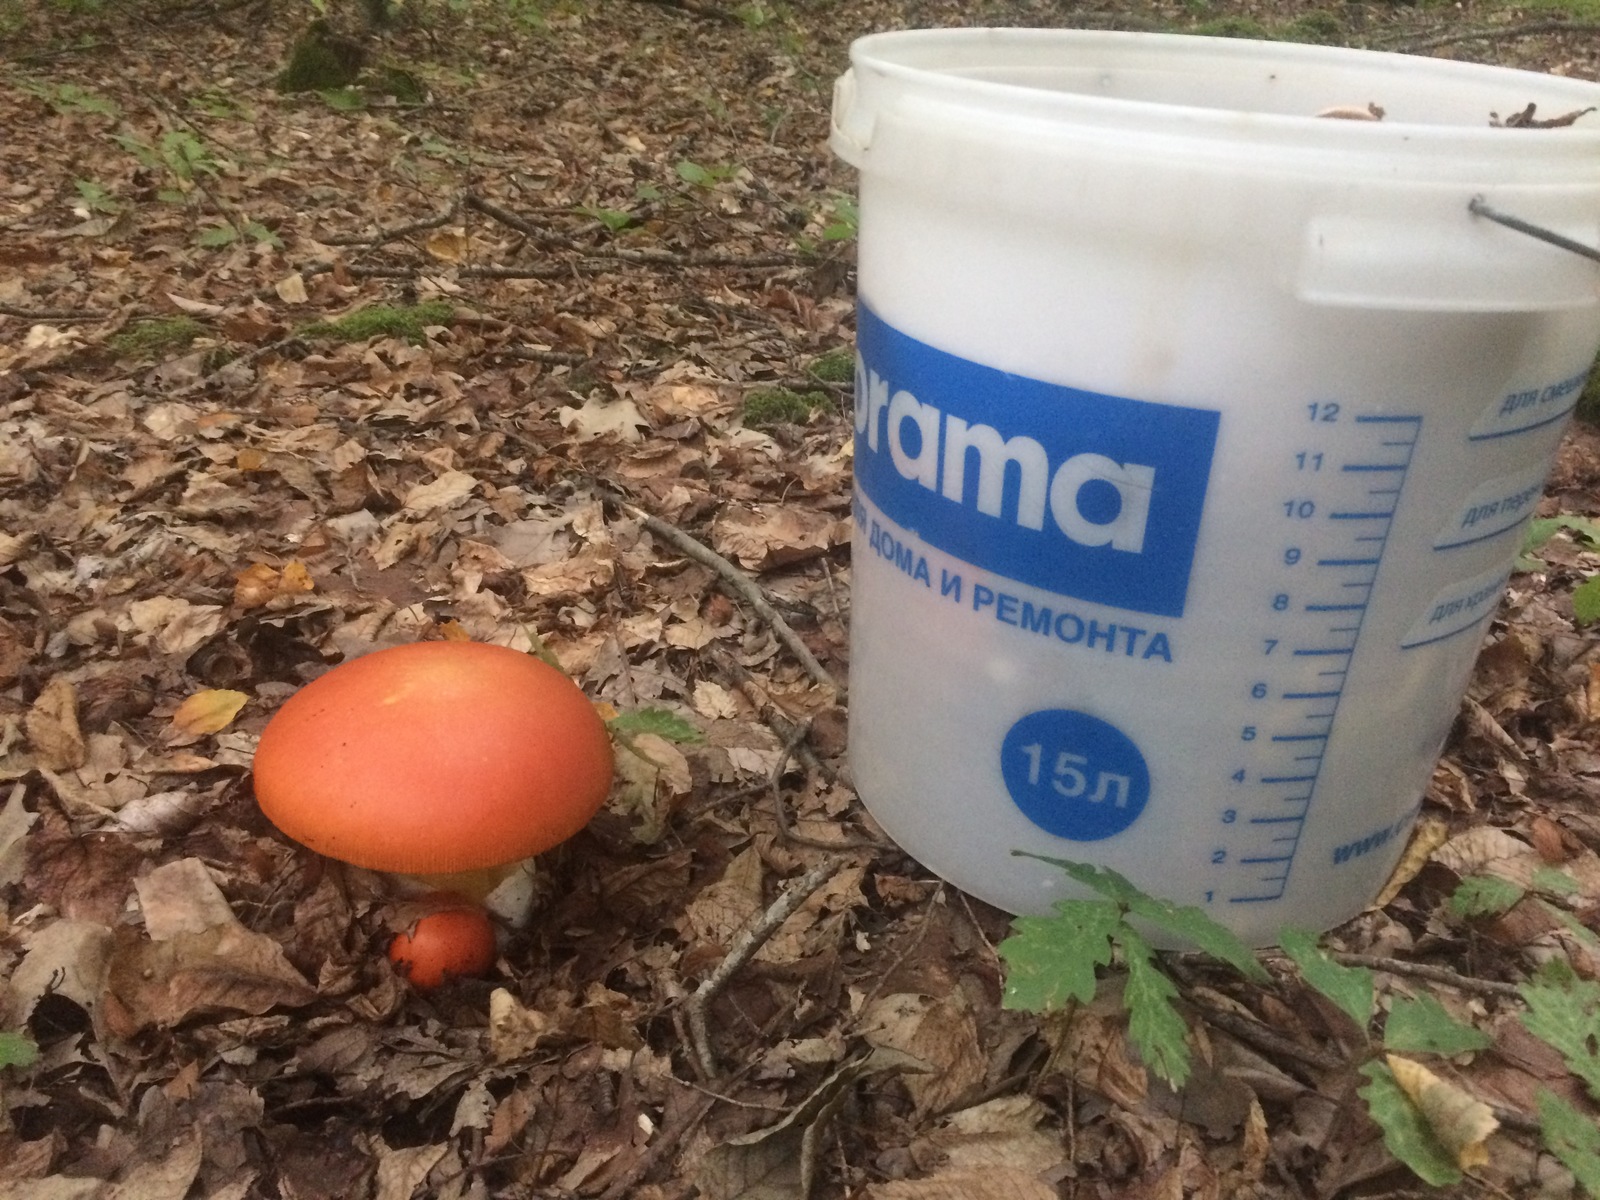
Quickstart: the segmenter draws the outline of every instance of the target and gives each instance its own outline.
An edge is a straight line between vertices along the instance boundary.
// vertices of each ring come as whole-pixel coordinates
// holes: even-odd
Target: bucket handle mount
[[[1483,196],[1479,195],[1469,200],[1468,209],[1473,215],[1480,216],[1514,230],[1595,261],[1600,262],[1600,250],[1549,229],[1497,210],[1488,205]]]

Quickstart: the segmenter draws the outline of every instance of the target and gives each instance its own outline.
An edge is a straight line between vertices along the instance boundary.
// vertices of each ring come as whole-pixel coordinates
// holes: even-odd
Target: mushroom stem
[[[393,875],[399,890],[404,894],[435,892],[452,892],[481,903],[521,866],[519,860],[495,866],[464,871],[435,874]]]

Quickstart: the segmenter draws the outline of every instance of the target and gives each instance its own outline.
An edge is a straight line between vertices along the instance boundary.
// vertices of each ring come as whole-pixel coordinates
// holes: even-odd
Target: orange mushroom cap
[[[254,761],[254,788],[263,812],[283,833],[318,853],[368,869],[413,874],[467,871],[517,861],[555,846],[583,828],[603,803],[613,780],[613,750],[603,722],[576,683],[543,661],[505,647],[469,642],[427,642],[380,650],[343,663],[299,690],[284,703],[262,733]]]

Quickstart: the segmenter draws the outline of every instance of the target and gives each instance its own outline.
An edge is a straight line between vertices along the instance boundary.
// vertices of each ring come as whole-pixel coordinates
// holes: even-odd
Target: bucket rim
[[[1387,143],[1405,142],[1409,155],[1424,149],[1476,149],[1495,142],[1495,153],[1548,157],[1591,156],[1600,148],[1600,82],[1523,69],[1390,51],[1208,35],[1137,31],[1022,27],[963,26],[882,31],[857,38],[849,47],[853,73],[879,76],[918,90],[935,89],[951,101],[967,100],[984,109],[1026,96],[1035,114],[1090,112],[1186,129],[1189,134],[1236,134],[1242,119],[1260,134],[1317,143],[1330,148],[1380,150]],[[931,56],[921,52],[963,46],[994,53],[987,61],[976,55],[963,68],[1051,65],[1125,69],[1178,62],[1200,50],[1221,66],[1213,71],[1194,71],[1198,77],[1244,66],[1349,66],[1368,70],[1374,79],[1403,77],[1408,88],[1427,83],[1440,88],[1500,83],[1539,91],[1538,105],[1571,104],[1573,109],[1596,106],[1590,123],[1577,122],[1559,129],[1516,129],[1490,123],[1487,111],[1482,124],[1397,119],[1347,120],[1242,107],[1214,106],[1043,88],[974,76],[916,60]],[[999,56],[1072,47],[1077,57],[1054,63]],[[1123,49],[1125,58],[1112,61],[1083,59],[1083,50]],[[1514,133],[1554,135],[1506,141]],[[1507,117],[1524,107],[1508,105]],[[1141,51],[1137,60],[1125,52]]]

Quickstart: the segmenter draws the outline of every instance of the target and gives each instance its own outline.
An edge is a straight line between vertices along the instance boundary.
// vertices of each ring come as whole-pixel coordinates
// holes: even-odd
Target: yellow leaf
[[[245,609],[260,607],[266,604],[279,592],[279,572],[273,567],[260,563],[254,563],[235,575],[234,603],[240,608]]]
[[[230,724],[249,698],[246,693],[223,689],[208,689],[192,695],[182,702],[172,717],[172,725],[181,732],[191,735],[204,735],[219,732]]]
[[[463,230],[456,228],[436,230],[425,240],[425,247],[429,255],[439,260],[454,263],[460,262],[466,257],[468,249],[468,239]]]
[[[1498,1122],[1487,1105],[1418,1063],[1396,1055],[1386,1055],[1386,1060],[1397,1083],[1420,1112],[1437,1139],[1454,1157],[1462,1171],[1486,1165],[1490,1159],[1485,1142],[1498,1127]]]
[[[291,304],[305,304],[309,299],[303,276],[298,271],[281,278],[274,286],[277,295],[284,301]]]
[[[439,624],[438,629],[444,641],[465,642],[473,640],[471,633],[456,620],[451,619]]]
[[[1405,851],[1387,883],[1369,908],[1373,910],[1381,909],[1389,904],[1431,859],[1433,852],[1450,839],[1450,829],[1444,821],[1431,817],[1418,820]]]
[[[287,563],[282,572],[279,582],[279,592],[286,594],[314,591],[315,584],[304,563],[297,559]]]
[[[267,460],[265,454],[257,449],[246,447],[239,450],[235,457],[235,465],[239,470],[248,472],[261,470],[265,465]]]

